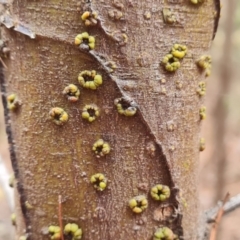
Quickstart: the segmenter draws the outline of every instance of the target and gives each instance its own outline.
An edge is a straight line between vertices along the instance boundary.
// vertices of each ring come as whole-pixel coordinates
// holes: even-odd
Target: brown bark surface
[[[76,222],[83,230],[83,239],[109,240],[118,239],[151,239],[156,227],[167,226],[184,239],[192,240],[196,238],[198,219],[197,173],[199,149],[199,135],[200,123],[199,112],[203,99],[197,95],[196,90],[200,81],[205,81],[205,74],[197,68],[195,61],[207,52],[212,40],[216,15],[215,1],[211,0],[197,6],[185,0],[141,0],[102,1],[50,0],[46,1],[16,0],[11,4],[5,6],[5,17],[10,16],[17,31],[3,27],[3,35],[11,50],[10,57],[3,62],[7,65],[5,72],[6,81],[1,87],[5,94],[16,93],[22,105],[16,112],[6,113],[7,126],[12,154],[12,161],[20,193],[21,209],[25,218],[28,239],[50,239],[45,230],[51,225],[58,225],[58,196],[62,195],[63,224]],[[82,70],[95,70],[103,76],[103,85],[94,91],[81,88],[80,100],[75,103],[69,103],[62,93],[64,87],[71,83],[78,85],[77,76]],[[182,60],[180,69],[173,73],[166,72],[161,65],[162,60],[175,43],[184,44],[189,49],[186,57]],[[138,107],[137,114],[131,118],[119,115],[114,104],[114,99],[127,96],[136,102]],[[149,194],[150,188],[158,183],[168,185],[171,189],[171,198],[163,203],[155,202]],[[96,38],[96,48],[91,51],[82,50],[73,44],[75,36],[85,31]],[[140,215],[133,214],[128,206],[129,199],[139,195],[146,195],[150,206]],[[103,158],[97,159],[91,149],[94,142],[101,137],[111,144],[111,153]],[[49,110],[54,107],[62,107],[69,115],[69,120],[64,126],[57,126],[49,118]],[[100,109],[100,117],[92,123],[84,121],[81,116],[82,108],[87,104],[96,104]],[[90,182],[91,175],[99,172],[105,174],[109,181],[107,189],[102,192],[97,192]],[[87,28],[79,17],[86,10],[95,10],[98,14],[98,26]],[[167,24],[163,21],[162,8],[170,8],[178,21],[172,25]],[[121,20],[113,21],[108,15],[109,10],[119,10],[123,15]],[[114,61],[117,67],[114,73],[110,71],[107,61]],[[25,229],[17,227],[19,236],[24,234]],[[128,38],[127,44],[123,42],[122,34],[126,34]],[[123,8],[116,7],[116,2],[123,3]],[[26,208],[26,201],[31,205],[32,209]],[[143,17],[148,13],[152,13],[150,18]],[[33,34],[37,35],[35,39],[30,38]],[[156,150],[149,152],[149,147]]]

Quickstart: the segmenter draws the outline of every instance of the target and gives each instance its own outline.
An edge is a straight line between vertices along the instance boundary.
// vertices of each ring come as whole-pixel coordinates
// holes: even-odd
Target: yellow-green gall
[[[86,88],[90,89],[95,90],[101,85],[102,85],[103,79],[102,81],[102,77],[99,73],[98,75],[95,70],[89,71],[86,70],[79,73],[78,78],[79,84],[85,88]]]
[[[110,35],[117,43],[118,41],[118,45],[121,46],[125,45],[128,41],[128,36],[126,34],[119,31],[114,31],[116,32],[112,32]]]
[[[117,108],[118,113],[125,116],[130,117],[135,115],[137,111],[137,108],[136,103],[129,99],[122,97],[123,98],[118,98],[114,100],[114,103]]]
[[[60,227],[59,226],[55,226],[51,225],[50,227],[49,225],[48,232],[51,233],[60,232]]]
[[[91,13],[89,11],[85,11],[81,16],[81,19],[84,21],[89,17]]]
[[[199,81],[199,86],[197,90],[196,91],[200,97],[205,95],[206,93],[206,83],[202,81],[200,83]]]
[[[109,144],[102,139],[100,139],[96,141],[93,145],[92,149],[98,158],[101,157],[105,156],[105,155],[109,154],[109,153],[111,149]]]
[[[210,67],[211,67],[211,61],[212,63],[211,58],[211,56],[209,55],[204,55],[199,58],[201,59],[198,59],[197,64],[198,66],[204,69],[206,69]]]
[[[172,54],[168,54],[163,58],[162,63],[167,71],[173,72],[180,68],[181,65],[179,59],[175,57]]]
[[[92,175],[90,179],[90,181],[93,185],[95,189],[96,188],[99,192],[100,191],[106,190],[105,189],[107,186],[107,179],[102,173],[99,173]]]
[[[13,173],[12,173],[9,178],[9,187],[14,187],[14,185],[15,177]]]
[[[190,0],[191,3],[196,4],[200,4],[204,2],[206,0]]]
[[[20,105],[20,103],[16,95],[17,94],[9,94],[11,95],[7,96],[7,105],[8,109],[13,111],[17,109]]]
[[[204,70],[205,70],[205,72],[206,76],[210,76],[211,72],[211,62],[212,64],[211,56],[209,55],[204,55],[199,58],[201,59],[198,59],[196,63],[198,66],[200,68]]]
[[[202,120],[206,119],[206,107],[204,106],[202,106],[199,111],[200,119]]]
[[[176,236],[171,229],[167,227],[160,227],[162,228],[158,228],[155,232],[153,238],[153,240],[178,240],[177,234]]]
[[[111,19],[116,20],[120,20],[123,16],[123,15],[122,11],[116,10],[109,10],[108,13],[108,15]]]
[[[75,231],[74,236],[72,240],[77,240],[82,238],[82,229],[77,229],[79,230]]]
[[[205,141],[205,139],[204,138],[200,138],[200,144],[199,149],[200,151],[204,151],[206,147],[205,144],[206,146]]]
[[[124,9],[124,4],[122,3],[118,0],[113,0],[112,3],[114,7],[122,10]]]
[[[87,120],[87,121],[91,122],[95,121],[98,116],[99,118],[100,113],[99,108],[94,104],[88,104],[90,105],[86,105],[83,109],[82,114],[82,118]]]
[[[175,44],[174,45],[172,48],[171,53],[173,56],[173,57],[181,59],[184,58],[187,52],[187,47],[185,45]]]
[[[49,225],[48,231],[50,235],[52,240],[60,240],[61,238],[61,230],[59,226],[55,226],[51,225],[50,227]]]
[[[82,20],[85,24],[85,26],[95,26],[97,23],[97,13],[95,12],[86,11],[82,14],[81,18]]]
[[[109,73],[111,73],[115,71],[117,67],[116,63],[113,61],[107,61],[105,64],[106,67],[107,65]]]
[[[175,130],[176,126],[176,125],[173,121],[173,120],[169,121],[167,123],[167,131],[172,132]]]
[[[167,83],[166,82],[166,78],[165,80],[164,78],[159,81],[163,84]]]
[[[178,80],[174,83],[176,83],[176,87],[178,90],[182,89],[183,85],[181,81]]]
[[[19,240],[27,240],[27,236],[23,236],[25,235],[21,236],[20,235]]]
[[[29,210],[35,208],[27,201],[25,201],[25,207]]]
[[[148,201],[146,197],[147,196],[141,195],[139,196],[137,196],[129,200],[129,206],[133,212],[138,214],[143,212],[148,206]]]
[[[128,36],[126,34],[122,34],[123,42],[123,44],[126,44],[128,41]]]
[[[68,116],[67,112],[63,111],[65,110],[59,107],[55,107],[50,110],[49,114],[54,123],[58,125],[62,125],[68,121]]]
[[[163,9],[163,14],[164,22],[170,24],[174,24],[176,22],[176,18],[174,14],[172,13],[170,9],[166,8]]]
[[[87,45],[90,50],[91,48],[91,50],[95,48],[95,39],[94,37],[89,35],[87,32],[83,32],[82,34],[78,34],[75,38],[75,45],[79,45],[83,44]]]
[[[77,86],[73,84],[70,84],[64,88],[63,93],[67,97],[68,101],[72,102],[76,102],[79,98],[80,94],[80,91]]]
[[[151,141],[152,142],[148,142],[146,145],[146,149],[148,153],[151,157],[154,157],[156,154],[156,144],[155,143]]]
[[[205,74],[207,78],[208,77],[211,75],[211,68],[209,68],[207,69],[206,70]]]
[[[151,188],[151,195],[154,200],[160,201],[164,201],[170,197],[171,192],[169,187],[165,185],[158,184],[156,185],[155,186]]]
[[[148,20],[151,18],[151,12],[149,11],[145,11],[144,16],[145,19]]]
[[[16,215],[17,214],[13,213],[11,215],[11,221],[13,226],[16,226]]]
[[[64,234],[69,235],[73,236],[72,237],[72,240],[78,240],[82,238],[82,234],[83,234],[81,227],[80,229],[79,226],[77,224],[73,223],[68,223],[64,228]]]

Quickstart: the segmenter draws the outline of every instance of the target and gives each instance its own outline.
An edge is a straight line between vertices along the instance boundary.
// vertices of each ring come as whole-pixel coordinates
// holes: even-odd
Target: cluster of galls
[[[59,107],[55,107],[50,110],[49,114],[55,124],[59,125],[63,125],[64,123],[68,121],[68,116],[67,112],[63,109]]]
[[[204,138],[200,138],[199,150],[202,151],[204,151],[206,147],[205,140]]]
[[[129,200],[129,206],[135,214],[136,213],[142,213],[148,206],[148,201],[144,195],[139,195],[141,196],[137,196]]]
[[[74,240],[80,240],[82,238],[82,234],[83,234],[82,230],[77,224],[73,223],[68,223],[64,228],[64,235],[71,236],[71,239]],[[61,240],[61,228],[58,226],[49,226],[48,231],[50,235],[52,240]]]
[[[170,196],[171,192],[169,187],[165,185],[159,184],[157,184],[151,188],[150,194],[153,199],[157,201],[163,201],[167,200]],[[129,200],[129,206],[134,213],[139,214],[146,210],[148,206],[148,201],[146,197],[147,196],[141,195],[140,196],[136,196]],[[161,227],[163,228],[158,228],[154,234],[153,240],[178,240],[178,236],[174,234],[172,230],[167,227]]]
[[[102,173],[98,173],[93,175],[92,174],[90,181],[93,185],[95,189],[96,188],[98,191],[102,191],[106,189],[105,188],[107,187],[107,179]]]
[[[97,25],[97,13],[95,12],[86,11],[82,14],[81,18],[82,20],[85,24],[85,26],[93,26]]]
[[[97,105],[93,104],[88,104],[90,105],[86,105],[83,109],[82,114],[82,118],[87,120],[88,122],[92,122],[96,120],[97,116],[98,118],[100,114],[99,107],[98,109]]]
[[[102,76],[98,74],[97,74],[95,70],[89,71],[85,70],[80,73],[79,74],[78,78],[79,84],[85,88],[91,89],[92,90],[96,90],[101,84],[102,86]]]
[[[206,119],[206,107],[204,106],[202,106],[199,111],[200,119],[202,120]]]
[[[171,72],[175,72],[176,70],[180,68],[181,64],[180,63],[180,59],[183,59],[185,56],[187,52],[187,47],[185,45],[175,44],[174,45],[172,48],[170,53],[168,54],[163,58],[162,63],[166,70]]]
[[[166,8],[163,9],[163,14],[164,22],[170,24],[174,24],[176,22],[176,18],[174,14],[172,13],[170,9]]]
[[[154,235],[153,240],[178,240],[178,236],[173,233],[173,232],[170,228],[166,227],[160,227],[162,228],[158,228],[155,232]]]
[[[99,73],[98,75],[95,70],[89,71],[85,70],[80,73],[78,77],[78,80],[81,86],[92,90],[96,90],[102,83],[102,77]],[[49,114],[53,121],[58,125],[63,125],[68,119],[68,115],[64,110],[64,109],[57,107],[51,109]],[[99,109],[95,104],[89,104],[84,107],[82,111],[82,117],[83,119],[87,119],[89,122],[93,122],[99,115],[100,114]],[[70,84],[64,88],[63,93],[67,98],[69,102],[75,102],[79,100],[80,95],[80,91],[78,87],[74,84]],[[13,104],[15,103],[10,103]]]
[[[196,63],[197,63],[198,67],[204,70],[205,70],[206,77],[210,76],[211,72],[211,62],[212,64],[211,56],[207,55],[204,55],[199,58],[201,59],[198,59]]]
[[[102,76],[94,70],[88,71],[90,70],[85,70],[80,72],[78,76],[78,81],[81,86],[88,89],[95,90],[102,85],[103,81]],[[118,98],[120,99],[115,99],[114,103],[116,106],[119,113],[126,116],[133,116],[136,114],[137,110],[136,104],[129,100],[125,98]],[[86,32],[82,32],[84,33],[78,34],[75,38],[75,44],[86,50],[91,50],[95,48],[95,37],[91,36]],[[88,122],[92,122],[96,120],[100,115],[100,111],[97,105],[93,104],[85,105],[82,111],[82,118],[87,120]],[[62,125],[68,121],[68,115],[65,110],[59,107],[55,107],[50,110],[49,114],[52,120],[58,125]],[[80,91],[78,87],[74,84],[70,84],[64,88],[63,93],[67,98],[71,102],[75,102],[79,100],[80,95]],[[97,13],[93,12],[85,11],[81,17],[87,26],[92,25],[97,25]],[[115,63],[109,62],[111,64],[111,68],[115,70],[116,66]],[[124,42],[127,42],[127,38],[124,34]],[[99,155],[104,154],[103,152]]]
[[[211,62],[212,64],[211,56],[207,55],[202,55],[196,62],[197,66],[202,70],[205,71],[205,75],[206,77],[210,76],[211,72]],[[200,81],[198,84],[198,89],[197,87],[196,91],[200,98],[206,94],[206,84],[204,81]],[[206,108],[207,107],[203,106],[199,109],[199,112],[200,120],[202,120],[206,119]],[[199,151],[204,151],[206,146],[204,137],[200,139],[199,147]],[[194,4],[201,3],[205,0],[191,0]]]
[[[84,33],[78,34],[75,38],[75,45],[79,45],[80,47],[80,48],[88,50],[93,50],[95,47],[95,37],[91,36],[86,32],[82,32]]]
[[[124,115],[128,117],[133,116],[136,114],[137,110],[137,108],[136,103],[135,103],[132,101],[126,98],[122,97],[123,98],[118,98],[114,100],[114,104],[116,105],[118,113],[122,115]]]
[[[64,88],[63,92],[64,96],[65,94],[67,98],[70,102],[74,102],[78,101],[80,95],[80,91],[77,86],[73,84],[69,84],[68,86]]]
[[[78,240],[82,238],[82,229],[78,227],[78,225],[74,223],[68,223],[64,228],[64,233],[65,235],[69,235],[72,236],[72,240]]]
[[[89,71],[85,70],[80,73],[78,77],[79,84],[85,88],[96,90],[102,83],[102,75],[97,74],[95,70]],[[95,48],[95,38],[87,33],[89,32],[84,32],[77,35],[74,41],[75,45],[79,45],[80,48],[84,50],[91,50]],[[68,121],[68,114],[62,108],[56,107],[50,110],[49,114],[53,121],[58,125],[62,125]],[[91,104],[85,106],[82,111],[82,118],[87,120],[92,123],[100,114],[99,109],[95,104]],[[70,84],[64,88],[63,93],[67,98],[71,102],[75,102],[79,100],[80,94],[80,90],[75,84]],[[97,24],[97,13],[95,12],[85,11],[81,17],[82,21],[84,22],[86,26],[92,26]]]
[[[170,194],[171,192],[169,187],[165,185],[159,184],[158,184],[151,188],[151,192],[150,193],[152,198],[157,201],[163,201],[167,200],[170,196]],[[129,200],[129,207],[131,208],[134,213],[142,213],[148,206],[148,201],[146,197],[147,196],[142,195],[138,196],[137,196]]]
[[[169,187],[165,185],[158,184],[156,185],[155,186],[151,188],[151,195],[154,200],[160,201],[164,201],[170,197],[170,189]]]
[[[199,83],[198,87],[196,91],[200,97],[204,96],[206,93],[206,83],[203,81],[199,82]]]
[[[93,145],[92,149],[94,152],[96,156],[97,157],[99,158],[104,156],[110,153],[111,148],[110,147],[109,143],[106,142],[102,139],[100,139],[96,141]]]
[[[20,105],[20,102],[17,97],[16,94],[11,94],[7,96],[7,105],[8,109],[13,111],[17,110]]]

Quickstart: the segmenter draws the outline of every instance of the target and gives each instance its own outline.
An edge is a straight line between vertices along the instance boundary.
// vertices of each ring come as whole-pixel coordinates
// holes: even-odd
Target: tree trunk
[[[38,1],[30,0],[15,1],[4,7],[2,35],[11,51],[9,57],[2,56],[5,79],[1,75],[3,98],[8,136],[17,189],[20,195],[20,208],[16,208],[17,220],[17,237],[25,235],[30,239],[49,239],[48,226],[59,226],[62,218],[63,227],[69,223],[76,223],[83,231],[83,239],[111,240],[116,239],[152,239],[156,229],[165,226],[169,228],[181,239],[196,239],[198,223],[197,171],[198,167],[200,118],[199,111],[203,103],[203,99],[197,90],[201,81],[205,81],[205,71],[197,66],[196,61],[208,51],[216,28],[219,12],[219,2],[211,0],[196,4],[186,0],[118,0],[93,1],[59,0]],[[182,65],[176,72],[168,72],[162,61],[165,56],[170,53],[175,43],[187,46],[187,54],[182,60],[172,59]],[[85,70],[89,71],[94,70],[102,77],[104,83],[95,90],[79,87],[78,74]],[[151,196],[151,188],[158,184],[164,185],[170,188],[171,196],[164,201],[156,201]],[[63,94],[63,89],[70,84],[76,84],[80,89],[79,102],[70,102]],[[110,153],[100,158],[92,151],[93,143],[102,138],[111,148]],[[100,114],[93,123],[82,118],[82,111],[86,105],[99,108]],[[95,189],[90,179],[96,173],[103,173],[108,180],[106,189]],[[83,41],[80,46],[74,45],[74,37],[83,32],[87,32],[96,39],[96,46],[91,45],[93,39],[87,38],[86,34],[78,37],[76,43]],[[148,202],[148,208],[145,203],[140,206],[141,213],[136,213],[140,208],[134,208],[134,203],[140,199],[136,196],[143,196]],[[18,100],[7,111],[8,96],[14,92]],[[64,109],[63,115],[58,114],[56,107]],[[27,227],[22,227],[22,215]]]

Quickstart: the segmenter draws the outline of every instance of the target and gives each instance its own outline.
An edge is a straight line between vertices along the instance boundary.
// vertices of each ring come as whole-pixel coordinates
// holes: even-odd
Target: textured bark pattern
[[[124,4],[124,8],[117,8],[112,0],[85,2],[58,0],[38,1],[22,0],[14,2],[8,9],[16,24],[21,24],[36,34],[36,39],[31,39],[27,36],[4,28],[4,39],[8,40],[11,51],[11,57],[5,61],[8,67],[6,74],[6,92],[17,94],[22,103],[19,111],[10,114],[12,136],[13,164],[21,197],[22,210],[25,217],[29,239],[50,239],[44,233],[49,225],[58,225],[58,196],[62,195],[63,223],[77,222],[84,231],[83,239],[111,240],[116,238],[121,239],[151,239],[156,227],[166,225],[179,235],[184,229],[184,239],[195,239],[198,218],[196,185],[199,148],[199,132],[200,126],[199,111],[202,101],[196,93],[199,81],[204,80],[204,76],[196,66],[195,61],[209,49],[213,34],[215,15],[215,1],[207,1],[199,6],[191,5],[187,0],[153,0],[149,1],[129,0],[114,1]],[[80,71],[94,69],[103,74],[104,84],[96,91],[81,89],[80,102],[70,104],[62,94],[63,88],[70,83],[77,83],[77,76]],[[163,56],[167,54],[175,43],[185,44],[188,48],[188,53],[182,62],[181,68],[175,73],[167,73],[160,64]],[[113,101],[122,96],[130,96],[138,105],[138,112],[136,116],[127,118],[118,114]],[[96,38],[96,49],[88,53],[80,50],[73,44],[74,36],[86,30]],[[164,204],[160,204],[152,200],[149,195],[150,188],[157,183],[167,184],[172,190],[172,197]],[[128,207],[128,199],[138,195],[147,195],[149,200],[149,207],[142,215],[134,215]],[[91,150],[92,145],[99,137],[108,141],[112,148],[111,154],[105,158],[97,160]],[[63,126],[58,126],[49,120],[48,112],[53,107],[62,107],[69,113],[69,121]],[[96,103],[101,111],[101,116],[91,124],[82,120],[81,111],[85,104]],[[104,173],[109,180],[108,189],[100,193],[95,191],[89,180],[90,176],[98,172]],[[100,16],[98,26],[86,29],[80,17],[84,10],[96,10]],[[163,22],[162,8],[171,8],[178,21],[171,26]],[[158,221],[159,213],[165,215],[169,206],[173,209],[174,214],[173,221]],[[109,10],[116,9],[123,13],[123,18],[118,21],[111,20],[108,15]],[[110,73],[106,61],[114,61],[117,66],[116,72]],[[156,150],[152,157],[147,150],[148,145],[155,146]],[[128,42],[124,44],[121,37],[124,32],[128,37]],[[151,19],[143,18],[146,12],[151,12]],[[33,209],[26,209],[26,200],[32,205]],[[22,235],[24,229],[18,229],[18,235]],[[169,131],[169,125],[173,126],[173,131]]]

